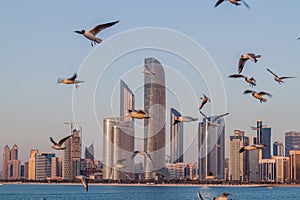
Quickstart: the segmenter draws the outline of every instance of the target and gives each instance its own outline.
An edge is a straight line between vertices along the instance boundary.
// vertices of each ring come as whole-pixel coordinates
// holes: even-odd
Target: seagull
[[[257,62],[257,58],[259,58],[262,56],[260,55],[256,55],[252,53],[247,53],[249,54],[245,54],[241,55],[240,60],[239,58],[238,69],[238,70],[239,75],[242,71],[245,64],[248,59],[249,59],[254,62],[256,63]]]
[[[77,178],[76,179],[82,180],[81,181],[86,191],[88,191],[88,177],[83,175],[79,175],[75,177]]]
[[[206,103],[212,101],[204,94],[203,93],[203,97],[199,98],[202,100],[200,104],[198,109],[201,110]]]
[[[239,151],[239,153],[241,153],[245,151],[257,150],[262,149],[266,147],[267,147],[267,145],[261,144],[253,144],[251,145],[242,147]]]
[[[279,84],[284,83],[282,80],[283,79],[294,78],[296,77],[280,77],[278,76],[273,72],[269,69],[267,67],[267,71],[271,73],[273,76],[274,74],[274,80],[278,82]]]
[[[208,122],[208,125],[213,125],[218,126],[218,124],[214,123],[218,121],[216,120],[218,120],[229,114],[230,113],[226,113],[221,115],[216,116],[211,122],[209,119],[201,110],[200,112]]]
[[[144,151],[134,151],[132,155],[132,159],[134,159],[137,154],[139,154],[143,156],[144,156],[148,157],[146,158],[150,160],[153,166],[154,166],[154,163],[152,159],[150,154],[148,152]]]
[[[268,101],[262,96],[266,95],[270,97],[272,97],[272,95],[268,93],[263,91],[259,92],[256,92],[252,90],[248,90],[244,91],[244,94],[252,93],[252,96],[255,98],[259,99],[261,103]]]
[[[256,86],[256,79],[255,81],[254,77],[247,77],[241,74],[235,74],[228,76],[231,78],[244,78],[246,82],[248,82],[251,87]]]
[[[128,109],[129,115],[129,117],[140,119],[146,119],[150,118],[149,114],[144,110],[140,110]]]
[[[229,194],[230,193],[221,193],[223,194],[219,197],[214,197],[213,200],[232,200],[228,198]]]
[[[242,4],[238,2],[240,1],[243,2],[243,3],[246,7],[247,8],[249,9],[250,7],[245,1],[241,0],[226,0],[228,1],[233,4],[237,6],[241,5]],[[225,1],[225,0],[218,0],[215,5],[214,7],[216,7],[221,4],[221,3]]]
[[[195,118],[188,116],[178,116],[180,117],[176,117],[175,122],[172,124],[174,125],[180,122],[186,122],[197,121],[198,119],[199,118]]]
[[[156,75],[154,74],[156,73],[151,70],[150,69],[146,64],[145,67],[145,68],[143,72],[141,72],[145,74],[149,74]]]
[[[77,88],[80,86],[77,84],[82,83],[84,83],[84,81],[82,81],[76,80],[77,76],[77,73],[73,73],[75,74],[70,78],[60,79],[58,79],[58,83],[71,84],[75,84],[75,87]]]
[[[200,192],[198,192],[198,196],[199,200],[204,200]]]
[[[259,128],[257,127],[251,126],[249,127],[253,130],[259,130]]]
[[[70,135],[62,139],[57,143],[54,141],[52,137],[50,137],[50,141],[54,144],[51,148],[55,149],[56,150],[63,150],[67,148],[63,147],[62,148],[63,143],[71,137],[73,135]]]
[[[101,43],[102,41],[101,39],[96,37],[97,34],[101,31],[114,25],[119,22],[119,20],[117,21],[111,22],[103,24],[98,25],[96,26],[92,29],[88,31],[84,30],[78,31],[73,31],[75,32],[79,34],[80,34],[84,35],[87,39],[91,40],[91,46],[98,44],[96,43]]]

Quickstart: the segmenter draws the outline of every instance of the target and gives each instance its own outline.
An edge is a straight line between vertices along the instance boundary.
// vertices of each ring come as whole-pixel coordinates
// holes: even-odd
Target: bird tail
[[[245,151],[245,148],[243,146],[239,151],[239,153],[241,153]]]
[[[268,100],[265,99],[261,99],[261,102],[266,102]]]
[[[255,58],[261,58],[261,55],[256,55]]]

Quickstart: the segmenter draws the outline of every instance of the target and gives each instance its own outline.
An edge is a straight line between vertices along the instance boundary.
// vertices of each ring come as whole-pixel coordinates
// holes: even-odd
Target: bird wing
[[[221,4],[224,0],[218,0],[215,5],[214,7],[216,7]]]
[[[114,25],[120,21],[118,20],[119,21],[111,22],[107,23],[98,25],[94,27],[94,28],[89,31],[91,33],[94,35],[96,35],[101,31],[105,29]]]
[[[134,159],[134,157],[141,151],[134,151],[132,155],[132,158],[130,159]]]
[[[242,0],[243,4],[245,5],[247,9],[250,9],[250,7],[246,2]]]
[[[231,78],[247,78],[243,75],[241,74],[234,74],[229,76]]]
[[[77,77],[77,73],[73,73],[75,74],[70,78],[69,79],[69,80],[73,80],[74,81]]]
[[[257,94],[262,95],[266,95],[270,97],[272,97],[272,95],[266,92],[262,91]]]
[[[199,200],[203,200],[203,198],[200,192],[198,192],[198,194]]]
[[[297,78],[295,77],[280,77],[280,79],[284,79],[293,78]]]
[[[154,163],[152,159],[150,154],[147,152],[145,152],[147,158],[152,162],[152,163],[154,167]]]
[[[255,91],[251,90],[245,90],[243,94],[253,93],[254,92],[255,94]]]
[[[50,141],[55,145],[57,145],[57,144],[52,137],[50,137]]]
[[[278,77],[276,74],[269,69],[267,68],[268,73],[269,72],[276,77]]]
[[[212,120],[212,123],[216,122],[217,120],[229,114],[230,113],[226,113],[221,115],[220,115],[216,117]]]
[[[58,144],[59,146],[63,146],[61,145],[73,135],[70,135],[60,140]]]
[[[252,130],[258,130],[258,128],[253,126],[250,126]]]
[[[249,59],[254,62],[256,63],[257,62],[256,57],[256,55],[252,53],[249,53],[247,54]]]
[[[246,60],[246,59],[241,58],[239,59],[238,68],[238,73],[241,73],[245,64]]]
[[[138,110],[137,113],[142,114],[148,114],[146,111],[142,110]]]
[[[205,117],[208,121],[208,117],[201,111],[198,112],[202,113],[200,114],[204,116],[204,119]]]

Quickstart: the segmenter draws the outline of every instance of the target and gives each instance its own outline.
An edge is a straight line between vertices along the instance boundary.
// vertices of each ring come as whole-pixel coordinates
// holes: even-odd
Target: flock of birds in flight
[[[240,73],[242,72],[247,60],[254,61],[252,62],[256,63],[258,58],[261,58],[261,55],[256,55],[253,53],[245,53],[247,54],[242,54],[238,62],[238,73],[229,76],[229,78],[242,78],[252,87],[256,86],[256,81],[254,77],[248,77]],[[82,35],[86,38],[91,41],[91,47],[102,42],[102,39],[95,37],[98,33],[118,23],[120,20],[116,21],[98,25],[88,31],[84,30],[74,32]],[[207,126],[211,125],[218,126],[217,121],[230,113],[226,113],[221,115],[215,116],[212,120],[204,114],[201,110],[205,104],[212,101],[203,93],[203,97],[199,98],[202,100],[199,105],[198,109],[200,113],[206,120]],[[143,110],[128,109],[128,116],[135,119],[150,119],[151,117],[147,111]],[[262,103],[268,101],[263,97],[266,96],[273,97],[269,93],[262,91],[258,92],[248,89],[244,91],[244,94],[252,94],[253,97],[257,99]],[[84,83],[84,81],[77,80],[77,74],[76,73],[70,78],[59,79],[57,83],[70,84],[75,85],[76,89],[79,87],[78,83]],[[73,135],[68,135],[60,140],[58,143],[51,137],[49,138],[53,145],[51,148],[57,150],[63,150],[66,148],[62,145]],[[245,146],[240,149],[238,153],[243,153],[244,151],[261,150],[267,146],[263,144],[252,144],[254,145]],[[176,118],[173,125],[175,125],[181,122],[187,122],[196,121],[199,119],[189,116],[181,116]],[[268,68],[266,70],[274,76],[274,80],[280,84],[283,83],[283,79],[296,78],[291,76],[279,76],[272,71]],[[138,154],[144,156],[154,165],[154,163],[149,153],[145,151],[133,151],[131,159],[134,159]],[[81,181],[86,191],[88,191],[88,176],[80,175],[75,177]],[[127,166],[123,163],[127,161],[125,159],[121,159],[111,168],[116,169],[121,169]],[[237,6],[241,5],[240,1],[249,9],[250,7],[245,1],[241,0],[227,0],[229,2]],[[228,193],[224,193],[219,197],[214,197],[213,200],[229,200]],[[143,73],[153,75],[156,73],[145,66]],[[218,0],[214,6],[217,7],[226,0]],[[200,200],[204,200],[203,199],[199,191],[198,196]],[[131,178],[128,175],[124,174],[129,178]],[[300,37],[297,39],[300,40]]]

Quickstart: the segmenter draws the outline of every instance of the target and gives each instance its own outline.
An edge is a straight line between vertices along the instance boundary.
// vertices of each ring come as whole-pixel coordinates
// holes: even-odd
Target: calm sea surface
[[[247,199],[264,200],[268,199],[289,200],[300,200],[300,187],[272,187],[272,189],[268,189],[265,187],[212,187],[190,186],[132,186],[103,186],[91,185],[88,192],[85,192],[84,188],[80,185],[49,185],[43,184],[39,185],[33,184],[6,184],[1,186],[0,187],[0,200],[43,200],[44,197],[48,200],[64,200],[68,199],[73,200],[88,200],[107,199],[111,200],[126,199],[131,200],[154,199],[178,199],[182,200],[185,199],[198,200],[197,192],[200,191],[204,199],[211,199],[215,196],[219,196],[223,192],[231,193],[231,199]]]

